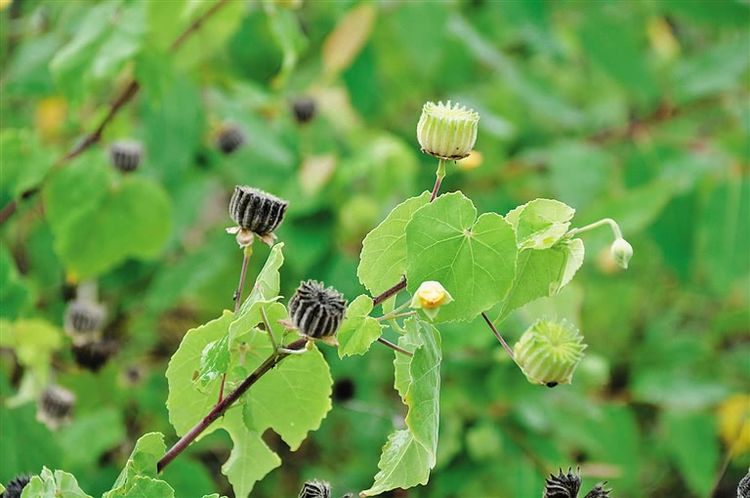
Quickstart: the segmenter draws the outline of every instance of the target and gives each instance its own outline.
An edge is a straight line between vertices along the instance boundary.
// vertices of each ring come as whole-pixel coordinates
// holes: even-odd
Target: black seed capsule
[[[227,155],[233,153],[243,145],[246,141],[245,133],[239,128],[233,125],[227,125],[219,133],[216,140],[216,146],[221,152]]]
[[[610,490],[604,488],[604,484],[598,484],[583,498],[610,498]]]
[[[340,293],[331,287],[325,288],[322,283],[312,280],[302,282],[289,302],[289,312],[291,320],[301,333],[313,338],[323,338],[335,334],[343,318],[346,307],[346,301]]]
[[[73,354],[78,365],[91,371],[96,372],[104,366],[108,360],[116,351],[116,344],[110,340],[95,340],[78,345],[73,345]]]
[[[298,498],[330,498],[331,494],[331,491],[329,483],[316,480],[306,481],[299,493]]]
[[[288,205],[287,201],[260,190],[247,186],[236,186],[229,204],[229,213],[232,219],[243,229],[262,235],[273,232],[282,221]]]
[[[301,97],[293,102],[292,108],[295,118],[299,124],[303,124],[309,122],[315,117],[316,111],[316,101],[309,97]]]
[[[344,378],[335,382],[333,388],[333,400],[340,402],[344,402],[348,401],[354,397],[355,393],[355,385],[353,381],[349,378]]]
[[[50,386],[43,393],[39,401],[39,408],[41,417],[52,422],[59,422],[69,417],[72,413],[75,402],[75,395],[70,391],[59,386]]]
[[[112,144],[110,148],[110,155],[113,166],[124,173],[131,172],[137,169],[140,163],[143,153],[142,145],[138,142],[132,141],[119,141]]]
[[[4,492],[0,496],[0,498],[20,498],[23,490],[30,481],[30,476],[23,474],[15,477],[10,481],[8,483],[6,487]]]
[[[750,498],[750,469],[748,469],[748,473],[741,479],[738,485],[737,492],[737,498]]]
[[[72,334],[86,334],[100,330],[103,324],[105,317],[105,312],[103,307],[95,303],[81,300],[76,300],[68,303],[65,313],[65,327],[68,332]]]
[[[551,474],[546,480],[543,498],[576,498],[580,489],[581,483],[581,478],[577,473],[573,473],[570,468],[565,475],[560,468],[558,475]]]

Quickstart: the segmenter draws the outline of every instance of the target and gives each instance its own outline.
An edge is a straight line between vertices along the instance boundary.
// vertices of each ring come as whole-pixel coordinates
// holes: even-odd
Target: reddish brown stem
[[[412,357],[414,354],[402,348],[396,344],[380,336],[377,341],[399,353]]]
[[[482,311],[482,316],[485,321],[495,336],[512,360],[515,362],[515,357],[513,351],[504,339],[486,313]]]
[[[442,176],[437,176],[436,179],[431,195],[430,202],[434,201],[437,196],[439,192],[442,180]]]
[[[236,402],[242,395],[264,375],[271,370],[290,354],[289,353],[279,352],[274,352],[250,374],[243,381],[237,388],[214,406],[208,414],[174,444],[157,463],[157,471],[161,471],[180,454],[202,433],[216,420],[222,416],[230,406]],[[292,350],[302,350],[306,345],[307,339],[302,338],[285,347]]]
[[[373,298],[373,306],[377,306],[389,298],[397,294],[402,290],[406,288],[406,278],[402,276],[402,279],[396,284],[382,293],[378,295]]]

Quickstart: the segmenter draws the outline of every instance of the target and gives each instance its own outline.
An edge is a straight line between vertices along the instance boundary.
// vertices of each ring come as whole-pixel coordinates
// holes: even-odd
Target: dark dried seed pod
[[[10,480],[5,488],[5,490],[0,496],[0,498],[20,498],[23,490],[30,481],[31,477],[25,474],[22,474],[17,476]]]
[[[341,293],[331,287],[325,288],[322,283],[313,280],[309,280],[301,283],[289,302],[289,312],[291,320],[301,333],[311,338],[320,338],[332,336],[337,330],[344,316],[346,308],[346,301]]]
[[[316,480],[311,480],[304,483],[297,498],[330,498],[331,494],[331,489],[329,483]]]
[[[611,490],[605,489],[606,482],[602,484],[598,484],[583,498],[609,498]]]
[[[48,387],[43,393],[39,401],[39,407],[41,416],[46,419],[53,421],[61,421],[69,417],[72,413],[75,402],[75,395],[70,391],[62,387],[53,385]]]
[[[86,334],[99,331],[104,323],[105,316],[105,312],[103,307],[95,303],[82,300],[76,300],[68,303],[65,313],[65,328],[71,334]]]
[[[229,213],[233,221],[237,223],[242,229],[250,231],[259,235],[263,235],[273,232],[283,220],[287,208],[288,202],[264,191],[247,186],[236,186],[229,204]]]
[[[137,169],[143,155],[143,149],[141,143],[134,141],[119,141],[112,144],[110,148],[110,155],[113,166],[119,170],[125,173],[131,172]]]
[[[316,101],[310,97],[302,97],[295,100],[292,105],[292,108],[296,121],[301,124],[307,123],[315,117],[316,111]]]
[[[740,480],[738,485],[737,492],[737,498],[750,498],[750,467],[747,474]]]
[[[558,475],[551,474],[546,480],[543,498],[576,498],[580,489],[581,483],[581,479],[578,473],[573,473],[570,468],[566,475],[560,468]]]
[[[110,340],[94,340],[78,345],[73,345],[73,354],[78,365],[91,371],[96,372],[102,368],[116,351],[117,347],[115,342]]]
[[[246,135],[239,127],[232,125],[227,125],[219,133],[216,140],[216,145],[222,153],[229,155],[234,152],[242,146],[246,141]]]

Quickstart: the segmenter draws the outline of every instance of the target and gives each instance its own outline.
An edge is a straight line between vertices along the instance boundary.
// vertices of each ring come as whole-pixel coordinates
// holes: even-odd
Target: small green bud
[[[613,242],[610,250],[614,260],[621,268],[626,269],[633,254],[633,249],[630,243],[627,242],[624,238],[620,237]]]
[[[587,347],[583,342],[583,338],[578,329],[566,321],[556,322],[545,320],[538,320],[524,332],[514,348],[515,359],[530,382],[537,384],[542,384],[553,387],[559,384],[567,384],[571,383],[573,373],[583,356],[583,352]]]
[[[442,305],[448,304],[454,300],[448,291],[444,288],[440,282],[434,281],[426,281],[421,283],[414,295],[409,306],[414,309],[421,309],[430,319],[434,319]]]
[[[457,104],[453,105],[449,100],[447,104],[428,102],[424,104],[421,116],[417,126],[417,136],[422,151],[435,157],[448,160],[457,160],[468,156],[473,148],[477,137],[479,114],[473,110]]]

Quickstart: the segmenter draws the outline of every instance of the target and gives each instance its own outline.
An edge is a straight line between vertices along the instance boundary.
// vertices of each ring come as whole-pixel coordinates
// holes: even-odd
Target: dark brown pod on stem
[[[312,280],[308,280],[301,283],[289,302],[289,312],[292,322],[302,334],[312,338],[324,338],[334,335],[342,322],[346,308],[346,301],[341,293],[331,287],[325,288],[322,283]]]
[[[91,371],[96,372],[102,368],[116,351],[117,347],[115,342],[110,340],[94,340],[78,345],[74,344],[72,349],[75,360],[78,365]]]
[[[5,490],[1,495],[0,493],[0,498],[20,498],[23,490],[30,481],[30,475],[22,474],[17,476],[10,480],[5,488]]]
[[[37,418],[52,428],[56,428],[67,421],[72,414],[76,399],[74,394],[70,391],[59,386],[52,385],[45,390],[40,397],[38,405]]]
[[[216,140],[216,146],[224,154],[228,155],[234,152],[246,143],[246,135],[240,128],[235,125],[226,125],[219,133]]]
[[[577,498],[581,485],[581,478],[577,473],[573,473],[570,468],[565,475],[560,468],[558,475],[551,474],[546,480],[543,498]]]
[[[113,166],[124,173],[135,171],[139,165],[143,155],[143,149],[140,143],[135,141],[119,141],[112,144],[110,148],[110,155]]]
[[[316,101],[310,97],[301,97],[293,101],[292,108],[296,121],[301,124],[307,123],[315,117],[316,111]]]
[[[261,236],[272,232],[279,226],[283,219],[288,205],[286,201],[264,191],[247,186],[236,186],[229,204],[229,213],[232,219],[241,229],[255,233]]]
[[[329,483],[316,480],[311,480],[304,483],[297,498],[330,498],[331,494],[331,489]]]
[[[76,300],[68,303],[66,308],[64,320],[66,331],[72,335],[84,334],[84,335],[99,331],[104,323],[105,315],[105,311],[103,307],[95,303],[84,300]]]

